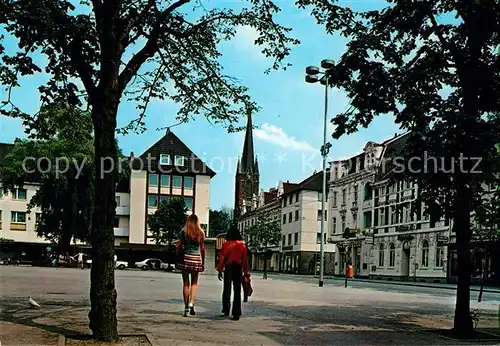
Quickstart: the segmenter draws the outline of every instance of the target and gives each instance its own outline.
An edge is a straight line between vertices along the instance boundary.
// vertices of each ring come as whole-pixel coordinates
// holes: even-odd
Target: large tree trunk
[[[458,275],[457,292],[454,322],[454,330],[458,335],[469,336],[474,333],[472,319],[470,313],[470,295],[471,273],[471,262],[470,243],[471,239],[470,218],[471,209],[469,195],[471,194],[467,191],[458,191],[455,211],[454,226],[456,234],[456,240],[458,259]]]
[[[93,104],[92,116],[94,124],[95,136],[95,161],[94,165],[95,171],[95,191],[94,208],[90,238],[92,246],[92,260],[90,293],[91,309],[89,313],[89,326],[95,338],[102,340],[109,341],[118,340],[116,310],[117,293],[115,288],[114,271],[114,241],[113,224],[116,206],[115,195],[115,185],[117,177],[116,167],[111,167],[116,161],[117,151],[115,139],[116,117],[118,103],[103,102],[102,99]]]

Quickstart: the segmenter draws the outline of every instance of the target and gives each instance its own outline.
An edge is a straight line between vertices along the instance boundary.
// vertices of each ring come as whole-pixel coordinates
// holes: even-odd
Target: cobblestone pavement
[[[220,315],[221,284],[215,276],[202,275],[196,305],[197,316],[182,318],[183,310],[180,275],[176,273],[131,271],[116,271],[116,282],[118,294],[119,334],[149,333],[158,345],[249,345],[390,344],[410,345],[437,344],[456,344],[458,342],[422,332],[426,328],[451,328],[455,295],[443,296],[421,293],[385,292],[383,285],[373,288],[357,288],[331,284],[321,288],[312,282],[284,280],[275,275],[263,281],[258,274],[253,277],[254,294],[245,305],[241,321],[232,321]],[[87,316],[89,309],[89,270],[23,267],[0,267],[2,282],[0,340],[2,345],[57,345],[57,334],[89,333]],[[481,303],[471,302],[473,308],[481,310],[479,329],[498,328],[498,304],[487,301]],[[30,295],[43,306],[40,310],[27,309],[27,295]]]

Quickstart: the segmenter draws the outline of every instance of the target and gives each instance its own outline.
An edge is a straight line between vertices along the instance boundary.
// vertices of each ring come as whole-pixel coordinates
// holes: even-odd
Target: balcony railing
[[[116,215],[130,215],[130,206],[117,206],[116,209]]]
[[[114,230],[114,236],[129,236],[129,228],[121,228],[115,227]]]

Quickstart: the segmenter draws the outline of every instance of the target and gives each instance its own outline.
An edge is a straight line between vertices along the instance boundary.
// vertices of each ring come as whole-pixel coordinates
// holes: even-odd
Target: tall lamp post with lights
[[[314,83],[319,82],[325,86],[324,109],[323,140],[323,144],[320,151],[323,159],[323,182],[322,187],[321,218],[320,235],[321,233],[320,246],[320,270],[319,287],[323,287],[324,275],[324,267],[325,217],[326,187],[327,183],[326,175],[327,177],[326,162],[331,144],[326,141],[327,127],[328,97],[328,84],[329,72],[335,65],[333,61],[328,59],[321,60],[321,65],[322,71],[319,67],[313,66],[307,66],[305,80],[308,83]]]

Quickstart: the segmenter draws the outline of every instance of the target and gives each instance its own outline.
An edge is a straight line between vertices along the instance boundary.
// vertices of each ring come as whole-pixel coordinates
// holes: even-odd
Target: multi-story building
[[[332,167],[336,172],[330,181],[330,199],[332,206],[331,228],[336,230],[330,239],[339,249],[336,261],[335,275],[344,275],[346,266],[352,264],[356,275],[374,278],[395,280],[446,281],[447,275],[448,244],[450,239],[450,221],[443,219],[433,219],[426,215],[423,205],[412,206],[417,202],[418,187],[410,182],[392,182],[390,178],[391,163],[399,150],[406,144],[408,133],[391,139],[379,144],[370,142],[365,147],[363,153],[343,162],[333,162]],[[339,165],[348,167],[340,170]],[[361,197],[358,191],[363,191]]]
[[[184,198],[189,213],[196,213],[208,237],[210,186],[210,180],[216,174],[190,150],[173,132],[167,130],[165,135],[137,158],[131,153],[129,160],[132,168],[130,177],[119,182],[116,191],[116,217],[114,226],[115,244],[118,255],[128,257],[161,255],[152,251],[162,249],[155,244],[148,230],[147,219],[150,214],[154,213],[161,201],[176,197]],[[36,183],[27,183],[22,187],[11,193],[1,196],[0,201],[2,255],[32,260],[45,252],[50,245],[48,241],[36,235],[36,220],[40,211],[36,209],[27,214],[27,205],[38,188]],[[5,154],[14,144],[1,144],[0,153]],[[75,244],[79,247],[84,247],[84,244]]]
[[[303,274],[317,274],[319,266],[321,234],[320,230],[321,218],[328,218],[328,201],[325,205],[325,210],[321,210],[322,194],[322,182],[323,172],[315,173],[291,187],[280,189],[278,195],[281,205],[281,223],[282,235],[281,248],[282,252],[281,267],[283,272],[287,272]],[[335,246],[327,243],[328,223],[325,221],[324,244],[325,274],[333,274]]]
[[[357,276],[369,276],[369,269],[371,246],[370,242],[365,242],[366,236],[370,234],[373,217],[373,190],[372,186],[375,180],[375,168],[381,161],[384,146],[373,142],[368,142],[365,146],[362,153],[344,161],[335,161],[331,163],[330,191],[329,196],[330,216],[328,220],[330,232],[327,242],[336,244],[338,249],[336,253],[334,273],[338,275],[344,275],[348,263],[353,264]]]

